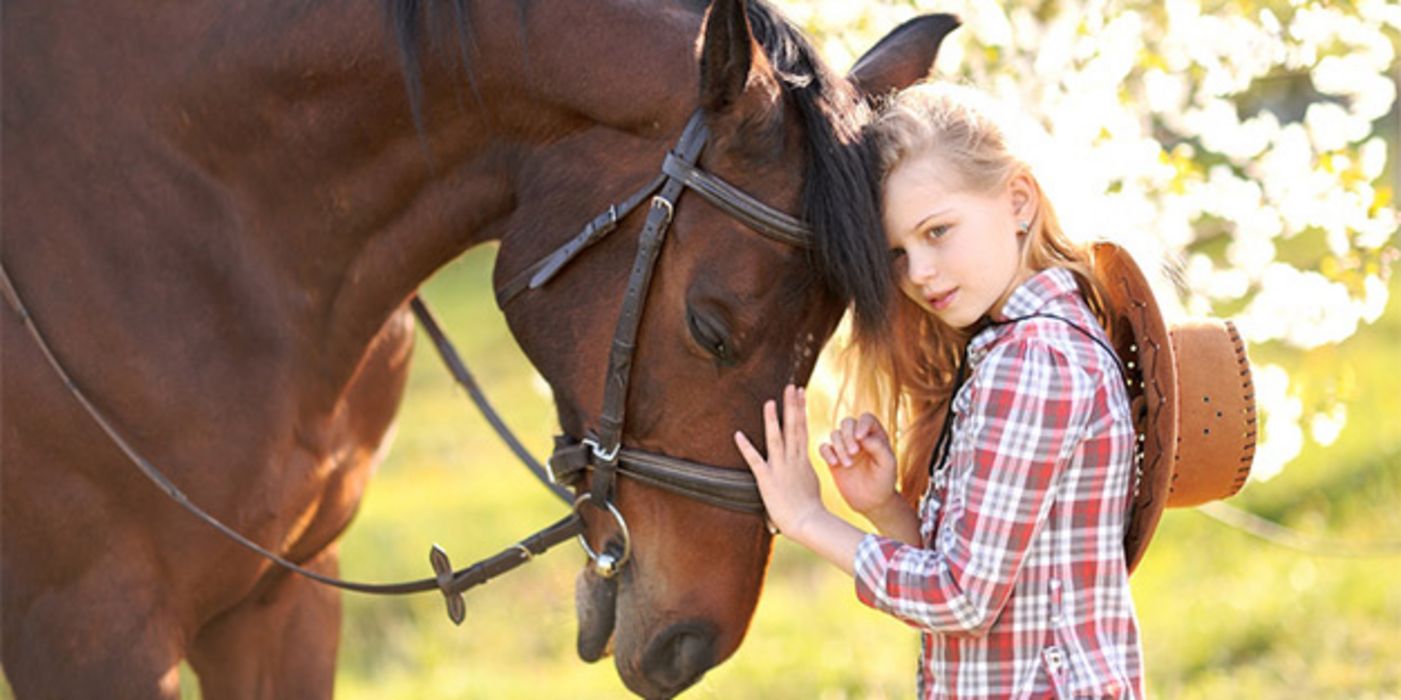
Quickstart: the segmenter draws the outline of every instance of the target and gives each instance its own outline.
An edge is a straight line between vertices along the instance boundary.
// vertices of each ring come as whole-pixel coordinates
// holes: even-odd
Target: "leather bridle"
[[[525,292],[543,287],[575,257],[618,227],[619,223],[646,201],[650,202],[624,296],[608,362],[603,405],[596,428],[584,437],[559,436],[547,467],[540,467],[496,415],[421,299],[414,297],[412,307],[454,376],[515,453],[567,503],[572,496],[561,486],[573,486],[592,470],[588,491],[572,499],[573,511],[563,519],[464,569],[454,570],[444,550],[434,545],[429,556],[436,577],[389,584],[350,582],[311,571],[247,538],[198,506],[144,456],[125,437],[70,376],[54,353],[0,259],[0,292],[18,316],[50,366],[79,404],[141,473],[180,506],[238,544],[284,568],[326,585],[368,594],[403,594],[438,589],[446,598],[449,617],[459,625],[466,616],[462,593],[514,568],[568,538],[577,536],[600,576],[614,576],[629,559],[632,539],[626,521],[613,501],[618,476],[725,509],[763,516],[763,505],[751,473],[623,447],[624,412],[636,339],[651,277],[681,194],[689,189],[764,236],[799,247],[812,246],[812,231],[802,222],[763,203],[698,166],[697,161],[709,134],[699,110],[691,117],[674,149],[666,155],[660,174],[640,190],[589,222],[580,233],[509,281],[496,294],[502,308]],[[596,550],[588,544],[580,508],[587,502],[614,518],[622,541],[620,547]]]
[[[652,275],[681,194],[689,189],[764,236],[791,245],[810,247],[812,235],[806,224],[761,202],[698,166],[697,161],[708,134],[702,113],[693,113],[674,149],[665,158],[660,175],[643,188],[591,221],[579,234],[507,282],[498,293],[498,304],[504,307],[526,291],[541,288],[573,258],[616,228],[618,222],[650,198],[649,211],[641,232],[611,346],[605,381],[603,403],[596,426],[584,437],[559,436],[548,464],[551,482],[573,486],[589,471],[589,490],[580,498],[608,511],[619,526],[623,539],[621,555],[596,552],[580,537],[599,575],[611,577],[627,562],[631,541],[624,518],[613,506],[617,476],[625,476],[646,485],[734,511],[763,514],[763,504],[751,473],[746,469],[723,468],[621,446],[631,368],[636,347],[636,340]]]

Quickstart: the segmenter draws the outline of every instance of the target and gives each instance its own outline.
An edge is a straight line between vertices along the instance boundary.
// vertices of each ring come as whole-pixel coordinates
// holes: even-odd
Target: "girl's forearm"
[[[857,548],[866,533],[823,508],[806,517],[796,527],[782,533],[837,566],[848,575],[854,575],[854,561]]]
[[[868,519],[881,535],[914,546],[922,546],[918,512],[897,494],[879,508],[862,514]]]

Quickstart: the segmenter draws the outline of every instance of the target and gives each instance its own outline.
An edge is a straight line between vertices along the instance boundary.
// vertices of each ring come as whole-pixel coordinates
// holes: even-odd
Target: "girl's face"
[[[1027,175],[1015,175],[1007,185],[987,194],[949,187],[946,169],[932,153],[907,158],[889,174],[883,195],[885,229],[897,279],[903,292],[917,304],[954,328],[967,328],[989,313],[995,316],[1010,293],[1031,274],[1022,261],[1022,236],[1018,236],[1018,221],[1031,219],[1035,196]]]

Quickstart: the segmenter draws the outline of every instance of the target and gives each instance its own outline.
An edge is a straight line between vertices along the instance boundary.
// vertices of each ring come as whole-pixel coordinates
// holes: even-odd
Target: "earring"
[[[1030,222],[1025,220],[1018,221],[1018,229],[1019,235],[1025,235],[1029,233],[1030,226]]]

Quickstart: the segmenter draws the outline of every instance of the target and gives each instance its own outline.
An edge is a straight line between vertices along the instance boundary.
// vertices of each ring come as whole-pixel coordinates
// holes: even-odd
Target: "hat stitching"
[[[1246,443],[1243,448],[1235,483],[1229,495],[1233,495],[1241,489],[1248,478],[1253,460],[1255,450],[1257,430],[1256,409],[1254,398],[1253,378],[1250,371],[1244,342],[1235,324],[1228,320],[1225,324],[1235,350],[1242,380],[1241,389],[1246,402],[1244,413]]]

